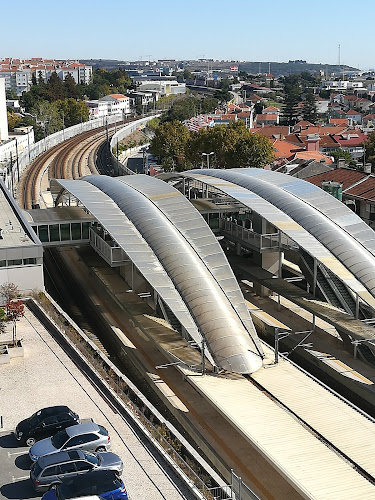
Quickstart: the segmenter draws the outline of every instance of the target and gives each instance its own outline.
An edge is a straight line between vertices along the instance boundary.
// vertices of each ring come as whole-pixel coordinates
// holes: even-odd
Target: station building
[[[35,234],[21,209],[20,209],[0,178],[0,285],[7,283],[14,283],[22,293],[27,293],[33,290],[44,290],[43,265],[43,249],[42,244]]]

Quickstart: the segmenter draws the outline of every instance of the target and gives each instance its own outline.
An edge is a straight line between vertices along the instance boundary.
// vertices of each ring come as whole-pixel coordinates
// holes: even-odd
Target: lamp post
[[[213,152],[209,152],[211,153],[202,153],[202,156],[206,156],[207,164],[207,169],[211,168],[209,166],[209,157],[215,153]]]

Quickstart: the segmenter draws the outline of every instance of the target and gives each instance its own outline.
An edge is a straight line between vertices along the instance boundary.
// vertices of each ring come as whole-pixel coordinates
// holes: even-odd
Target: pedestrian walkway
[[[123,479],[131,499],[167,500],[190,499],[194,497],[158,455],[154,455],[136,434],[130,425],[118,414],[113,411],[37,319],[30,311],[26,309],[25,318],[17,325],[18,336],[23,338],[25,349],[25,357],[12,359],[10,364],[0,365],[0,414],[3,418],[3,431],[12,432],[19,421],[29,416],[40,408],[53,405],[63,404],[68,406],[79,414],[81,418],[91,418],[108,429],[112,443],[112,451],[120,455],[124,463]],[[5,497],[0,494],[0,499]]]

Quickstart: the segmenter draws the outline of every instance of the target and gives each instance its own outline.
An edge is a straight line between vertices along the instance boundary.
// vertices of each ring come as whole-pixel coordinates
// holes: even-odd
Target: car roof
[[[37,412],[38,413],[39,411],[47,415],[53,415],[59,413],[67,413],[71,411],[69,407],[61,405],[57,406],[47,407],[42,409]]]
[[[69,437],[73,437],[78,435],[85,434],[89,432],[97,432],[101,429],[100,428],[97,424],[93,422],[88,422],[90,423],[77,424],[66,428],[65,430],[69,436]]]
[[[100,484],[108,480],[114,480],[119,478],[117,472],[113,470],[93,470],[84,474],[73,477],[69,479],[69,483],[77,487],[88,484]]]
[[[40,457],[38,461],[39,466],[43,469],[48,466],[66,462],[73,460],[84,459],[85,455],[81,450],[73,450],[71,451],[62,451],[48,455]]]

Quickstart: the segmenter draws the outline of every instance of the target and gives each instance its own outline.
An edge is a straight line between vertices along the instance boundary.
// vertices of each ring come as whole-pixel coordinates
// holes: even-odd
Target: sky
[[[375,0],[363,0],[358,4],[350,0],[342,0],[338,3],[327,0],[302,1],[292,0],[238,0],[234,1],[212,0],[143,0],[131,2],[127,0],[111,0],[107,2],[94,0],[32,1],[18,0],[16,4],[4,1],[0,7],[0,59],[5,57],[22,58],[38,57],[60,59],[107,59],[128,60],[187,59],[208,58],[228,60],[267,61],[285,62],[289,60],[302,59],[311,63],[338,64],[340,44],[340,63],[365,69],[375,68],[371,38],[361,36],[367,21],[373,19],[375,14]]]

